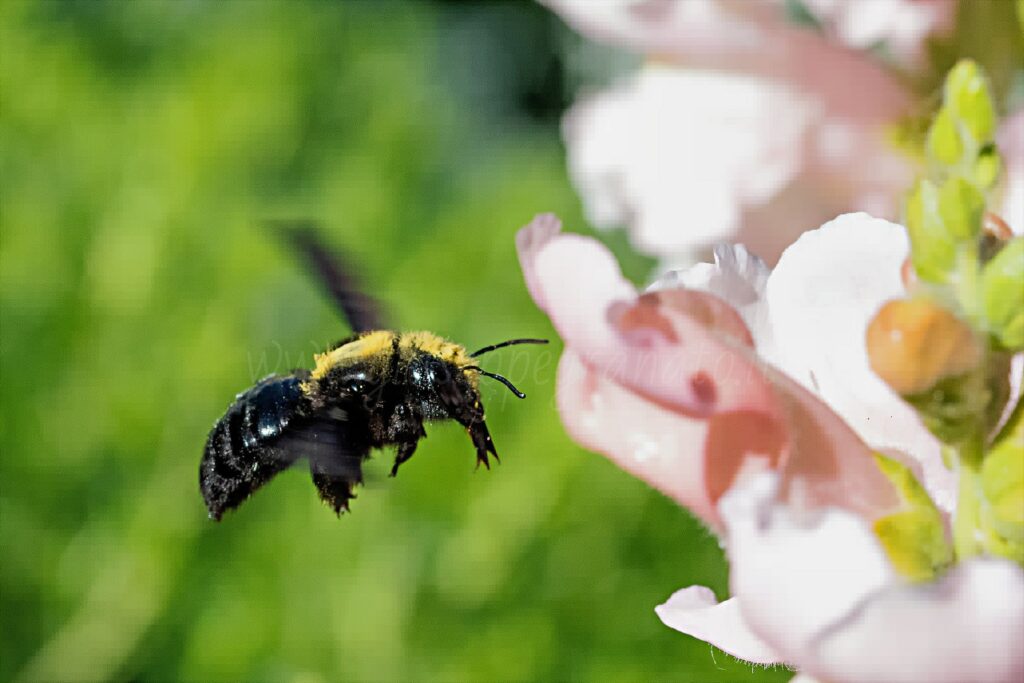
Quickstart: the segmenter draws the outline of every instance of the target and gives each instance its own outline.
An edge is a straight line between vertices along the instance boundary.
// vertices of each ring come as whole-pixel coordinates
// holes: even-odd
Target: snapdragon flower
[[[915,64],[925,38],[948,27],[953,5],[949,0],[823,0],[809,4],[821,26],[816,30],[787,21],[782,1],[676,0],[548,0],[548,4],[585,35],[637,51],[650,59],[639,71],[602,92],[583,95],[563,119],[570,174],[583,199],[588,219],[597,227],[628,226],[633,246],[668,265],[693,264],[717,241],[734,240],[746,244],[772,264],[797,235],[842,212],[862,210],[894,219],[900,191],[914,175],[912,159],[898,151],[890,139],[898,121],[914,113],[915,101],[908,89],[876,56],[863,49],[882,40],[902,63]]]
[[[786,0],[601,0],[540,0],[584,35],[644,54],[667,56],[677,61],[716,68],[750,67],[759,55],[769,62],[782,59],[785,47],[771,44],[770,37],[803,40],[805,35],[787,19]],[[819,32],[831,42],[857,49],[883,48],[895,61],[915,63],[922,59],[928,37],[948,33],[956,10],[956,0],[805,0],[803,6],[811,14],[806,19],[817,25]]]
[[[730,599],[719,603],[707,587],[683,588],[657,610],[665,623],[750,662],[791,664],[828,680],[1016,681],[1024,674],[1024,571],[1006,559],[975,559],[962,564],[931,586],[915,586],[901,577],[873,530],[876,523],[901,510],[900,494],[877,467],[872,453],[881,450],[924,474],[928,494],[948,512],[956,505],[955,477],[942,463],[939,445],[904,402],[871,372],[862,340],[871,315],[886,301],[904,294],[899,269],[908,252],[903,227],[863,214],[849,214],[801,237],[769,275],[764,265],[741,248],[722,250],[715,269],[686,273],[681,281],[704,282],[706,291],[660,284],[641,294],[623,279],[611,255],[596,240],[562,233],[554,216],[540,216],[518,236],[521,258],[531,295],[550,317],[567,346],[558,369],[558,408],[570,435],[689,508],[722,536],[732,566]]]
[[[997,125],[983,76],[975,65],[964,61],[948,77],[943,107],[929,131],[927,149],[933,175],[918,182],[907,199],[906,227],[863,213],[844,214],[805,234],[784,251],[774,270],[742,246],[718,246],[714,262],[669,272],[641,292],[623,277],[610,252],[595,239],[562,232],[557,217],[541,214],[517,234],[517,246],[527,287],[566,344],[558,369],[557,404],[568,434],[687,508],[718,534],[729,560],[731,597],[721,601],[705,586],[680,589],[655,611],[665,624],[754,663],[792,665],[804,681],[1020,681],[1024,676],[1024,428],[1020,386],[1024,344],[1024,240],[983,214],[987,196],[997,190],[1001,158],[992,143]]]

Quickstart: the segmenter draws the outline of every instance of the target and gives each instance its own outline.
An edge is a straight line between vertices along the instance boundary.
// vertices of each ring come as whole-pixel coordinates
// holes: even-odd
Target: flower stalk
[[[984,550],[981,509],[984,496],[981,479],[980,462],[982,455],[981,445],[979,439],[972,439],[957,451],[959,479],[957,508],[953,523],[953,542],[956,559],[960,561],[982,554]]]
[[[959,480],[957,505],[952,525],[953,550],[958,561],[984,555],[1008,557],[1024,565],[1024,472],[1024,438],[1012,419],[1008,437],[987,441],[1009,398],[1010,357],[1024,348],[1024,244],[1021,239],[985,232],[987,195],[997,181],[1002,163],[993,141],[996,117],[985,76],[975,63],[965,59],[952,69],[946,80],[943,105],[928,132],[929,177],[919,180],[907,200],[905,213],[914,271],[909,299],[888,301],[870,323],[866,340],[872,369],[916,410],[922,422],[944,444],[943,451]],[[894,548],[890,539],[886,546],[894,564],[910,550]],[[929,540],[926,532],[907,542],[923,548]]]

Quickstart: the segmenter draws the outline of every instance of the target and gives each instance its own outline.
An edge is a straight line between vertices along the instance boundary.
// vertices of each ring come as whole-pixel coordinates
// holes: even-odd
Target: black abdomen
[[[309,374],[303,371],[292,375],[267,377],[248,390],[238,395],[223,417],[215,424],[207,440],[200,468],[200,487],[211,517],[219,520],[224,512],[237,506],[272,477],[292,464],[297,456],[287,448],[276,448],[275,444],[288,426],[301,417],[306,401],[300,385]]]

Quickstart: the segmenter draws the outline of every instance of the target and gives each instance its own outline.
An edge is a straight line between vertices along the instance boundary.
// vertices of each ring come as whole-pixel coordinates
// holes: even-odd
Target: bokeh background
[[[338,519],[320,503],[302,467],[280,476],[220,525],[208,520],[197,487],[198,462],[207,431],[237,392],[265,373],[311,364],[313,352],[348,332],[308,272],[259,225],[268,218],[310,218],[321,222],[326,240],[358,264],[363,281],[387,304],[398,328],[429,329],[474,347],[516,336],[555,336],[526,293],[514,254],[513,233],[538,211],[557,211],[576,229],[585,230],[577,197],[567,181],[558,118],[594,63],[610,74],[623,57],[598,55],[575,66],[564,58],[566,43],[581,42],[554,15],[528,2],[86,2],[0,2],[2,233],[0,237],[0,628],[0,680],[271,681],[641,680],[694,681],[784,680],[789,671],[755,669],[661,625],[651,609],[682,585],[705,584],[726,595],[726,566],[716,540],[679,508],[565,436],[552,406],[557,348],[519,347],[488,358],[488,368],[508,374],[530,397],[520,403],[496,384],[485,385],[489,419],[503,463],[492,471],[474,472],[472,448],[459,427],[438,424],[396,480],[385,478],[391,455],[378,455],[351,514]],[[638,280],[651,264],[627,252],[622,234],[602,234]]]

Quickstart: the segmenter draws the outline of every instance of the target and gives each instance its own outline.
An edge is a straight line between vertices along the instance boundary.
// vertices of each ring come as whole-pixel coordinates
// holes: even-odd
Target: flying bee
[[[465,347],[428,332],[398,333],[384,329],[376,302],[357,291],[343,264],[323,247],[311,226],[281,226],[281,232],[305,256],[356,333],[315,357],[315,367],[267,377],[239,395],[210,431],[200,466],[200,488],[211,518],[220,520],[225,511],[236,508],[269,479],[304,458],[321,499],[338,514],[348,510],[354,488],[362,482],[362,463],[374,448],[397,447],[391,476],[414,455],[419,440],[425,437],[424,422],[454,420],[466,429],[476,452],[477,464],[489,468],[489,455],[498,456],[487,426],[478,384],[481,376],[500,381],[519,398],[526,398],[508,379],[480,368],[476,359],[485,353],[516,344],[544,344],[543,339],[513,339],[468,353]]]

